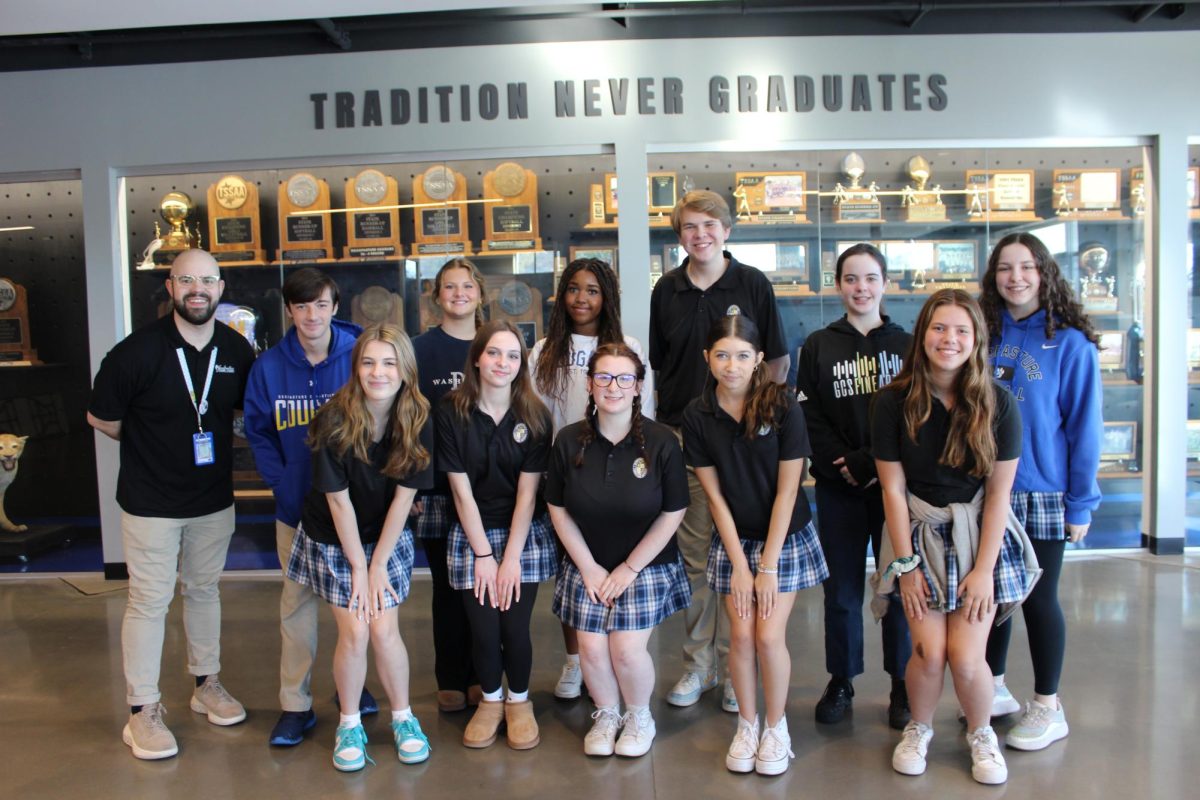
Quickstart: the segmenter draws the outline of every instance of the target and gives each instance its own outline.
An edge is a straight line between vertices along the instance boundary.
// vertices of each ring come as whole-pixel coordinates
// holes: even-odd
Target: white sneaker
[[[584,751],[586,755],[595,756],[612,756],[614,752],[614,747],[622,720],[619,710],[619,706],[597,708],[592,714],[593,725],[584,738]]]
[[[972,776],[977,782],[985,784],[999,784],[1007,781],[1007,768],[994,731],[990,726],[983,726],[967,734],[966,739],[971,749],[972,765]]]
[[[554,695],[560,699],[577,699],[581,694],[583,680],[581,666],[578,661],[568,661],[563,665],[560,677],[554,689]]]
[[[996,718],[1021,711],[1021,705],[1014,697],[1006,685],[1001,684],[995,688],[992,704],[991,717]]]
[[[758,751],[755,763],[755,770],[758,774],[771,776],[781,774],[787,770],[791,759],[795,757],[790,747],[791,741],[786,722],[786,718],[781,718],[780,722],[774,727],[765,727],[758,747]]]
[[[739,713],[739,704],[731,680],[727,677],[724,682],[722,702],[721,706],[724,711],[731,713]]]
[[[1009,747],[1021,750],[1039,750],[1058,740],[1066,737],[1069,731],[1061,701],[1058,702],[1058,708],[1054,709],[1034,700],[1026,704],[1024,714],[1016,725],[1007,733],[1005,744]]]
[[[656,734],[656,727],[652,716],[648,708],[644,707],[637,712],[629,711],[623,716],[623,728],[614,748],[616,755],[628,757],[639,757],[645,755],[650,749]]]
[[[926,769],[926,759],[929,743],[933,736],[933,731],[931,727],[912,719],[904,728],[901,739],[894,750],[892,758],[892,765],[894,770],[904,775],[922,775]]]
[[[737,773],[748,773],[754,771],[759,745],[759,728],[757,715],[751,723],[739,715],[736,732],[727,754],[725,762],[728,770]]]
[[[687,670],[669,692],[666,699],[670,704],[681,707],[693,706],[698,701],[702,693],[715,687],[719,681],[716,672],[700,673]]]
[[[144,705],[139,713],[131,715],[122,733],[123,742],[130,747],[134,756],[140,759],[151,760],[167,758],[178,754],[178,748],[175,738],[163,720],[166,709],[158,702]]]

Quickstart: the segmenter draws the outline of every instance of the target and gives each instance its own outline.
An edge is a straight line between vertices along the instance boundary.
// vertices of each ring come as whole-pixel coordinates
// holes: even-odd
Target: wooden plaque
[[[649,213],[653,216],[669,215],[674,209],[678,196],[678,180],[675,172],[654,172],[647,175],[647,196]]]
[[[27,298],[24,287],[6,278],[0,277],[0,366],[29,366],[41,364],[36,351],[31,345]]]
[[[480,254],[533,250],[540,250],[542,245],[539,233],[537,178],[534,172],[524,168],[514,162],[507,162],[486,173],[483,180],[485,233],[480,250]]]
[[[400,244],[399,212],[396,207],[399,203],[398,186],[396,179],[375,169],[365,169],[345,182],[345,202],[346,246],[343,250],[343,261],[355,261],[375,259],[397,259],[403,256]]]
[[[1068,219],[1127,219],[1121,209],[1121,170],[1116,168],[1108,169],[1054,169],[1053,174],[1052,200],[1056,215]]]
[[[807,184],[806,173],[784,172],[738,172],[735,176],[736,187],[733,193],[736,203],[736,215],[739,221],[754,224],[806,224],[810,221],[806,217],[807,198],[806,192]]]
[[[224,265],[259,265],[267,263],[262,243],[260,205],[257,185],[237,175],[227,175],[207,188],[207,199],[209,231],[209,251],[217,261]]]
[[[1034,213],[1034,170],[967,170],[965,182],[968,216],[989,221],[1037,221],[1041,219]]]
[[[844,187],[839,183],[835,188],[834,201],[835,223],[881,223],[886,221],[882,216],[882,206],[876,186],[873,182],[869,187]]]
[[[333,257],[329,188],[327,182],[308,173],[297,173],[285,181],[280,182],[278,192],[280,247],[277,253],[279,261],[330,261]]]
[[[588,218],[585,228],[612,228],[616,226],[615,222],[609,222],[606,213],[604,186],[597,183],[590,185],[589,193]]]
[[[439,163],[413,178],[413,203],[414,241],[410,251],[411,256],[459,255],[470,256],[473,252],[468,232],[467,209],[467,181],[465,175]]]
[[[1130,461],[1136,458],[1137,440],[1137,423],[1133,421],[1105,421],[1101,444],[1100,461]]]

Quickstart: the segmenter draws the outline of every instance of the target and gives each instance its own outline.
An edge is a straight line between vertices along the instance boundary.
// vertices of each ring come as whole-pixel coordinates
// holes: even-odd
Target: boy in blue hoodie
[[[353,345],[362,328],[335,318],[340,297],[336,283],[327,275],[308,266],[289,275],[282,288],[286,314],[293,324],[280,342],[257,358],[249,375],[244,411],[246,436],[252,448],[259,473],[274,493],[276,504],[276,542],[280,564],[286,564],[311,479],[311,453],[306,442],[309,422],[319,406],[326,402],[349,378]],[[280,700],[283,711],[270,736],[270,745],[287,746],[297,745],[316,722],[310,689],[311,671],[317,647],[319,598],[309,589],[284,577],[280,604],[281,628]],[[375,709],[375,701],[364,688],[362,703],[365,712]]]
[[[1066,541],[1079,542],[1085,537],[1101,497],[1097,479],[1102,431],[1102,388],[1098,362],[1098,336],[1046,246],[1030,233],[1005,235],[995,246],[982,281],[981,303],[989,329],[995,379],[1009,388],[1017,400],[1024,427],[1022,451],[1012,492],[1012,510],[1025,527],[1044,574],[1022,607],[1028,635],[1034,676],[1034,695],[1017,724],[1007,733],[1006,745],[1021,750],[1039,750],[1068,735],[1068,727],[1057,690],[1065,656],[1065,619],[1056,594]],[[1005,683],[1006,659],[1012,624],[1010,619],[990,632],[986,657],[995,679],[993,717],[1022,710]]]

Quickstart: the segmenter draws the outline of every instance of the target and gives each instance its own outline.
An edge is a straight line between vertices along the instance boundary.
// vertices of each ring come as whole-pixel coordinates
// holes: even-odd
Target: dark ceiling
[[[167,27],[48,35],[0,37],[0,71],[32,70],[182,62],[356,51],[398,50],[419,48],[560,41],[777,36],[934,35],[988,33],[1083,33],[1200,30],[1200,0],[1172,3],[1147,3],[1116,0],[975,0],[912,2],[781,2],[770,0],[747,0],[739,2],[604,3],[478,11],[412,14],[186,27]]]

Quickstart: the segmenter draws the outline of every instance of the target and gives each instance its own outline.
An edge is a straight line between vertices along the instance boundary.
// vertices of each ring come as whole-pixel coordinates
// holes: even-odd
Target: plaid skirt
[[[344,608],[349,608],[351,588],[351,568],[340,545],[319,543],[307,537],[301,523],[293,540],[286,570],[287,577],[297,583],[311,587],[313,591],[332,605]],[[399,604],[390,594],[384,594],[384,608],[392,608],[403,602],[409,594],[414,551],[411,531],[405,528],[387,562],[387,570],[389,582],[400,598]],[[370,564],[377,543],[364,544],[364,551]]]
[[[452,525],[454,507],[453,498],[447,495],[426,495],[419,498],[423,504],[423,510],[420,515],[410,517],[409,521],[415,537],[419,539],[446,539]]]
[[[544,514],[533,519],[521,556],[521,583],[537,583],[554,577],[557,571],[557,555],[548,517]],[[447,562],[451,588],[461,591],[473,589],[475,557],[461,524],[455,522],[450,531],[447,546]],[[494,528],[484,531],[498,563],[502,559],[509,534],[509,528]]]
[[[1011,533],[1006,531],[1001,546],[993,574],[994,582],[994,602],[998,604],[1022,601],[1025,595],[1024,589],[1027,579],[1023,556],[1019,545]],[[958,609],[962,600],[958,597],[959,581],[957,558],[951,535],[952,522],[932,526],[945,542],[945,564],[947,597],[944,606],[939,608],[931,602],[930,608],[948,613]],[[932,578],[926,565],[923,561],[920,566],[932,597],[934,591]],[[912,536],[914,552],[918,551],[918,534],[915,528]]]
[[[569,558],[563,560],[556,582],[551,611],[564,623],[577,631],[606,634],[616,631],[642,630],[655,627],[669,616],[691,605],[691,591],[681,557],[677,557],[674,563],[646,566],[610,608],[592,601],[588,596],[581,573]]]
[[[793,592],[817,585],[829,577],[829,572],[814,524],[811,520],[804,528],[789,535],[785,538],[778,562],[778,592]],[[732,563],[720,538],[714,529],[706,567],[706,576],[709,587],[718,594],[731,594]],[[752,574],[757,575],[759,563],[766,541],[739,539],[742,549],[749,563]]]
[[[1015,516],[1023,525],[1030,539],[1048,541],[1065,541],[1068,537],[1065,524],[1065,513],[1064,492],[1020,492],[1014,491],[1011,495],[1011,506]]]

